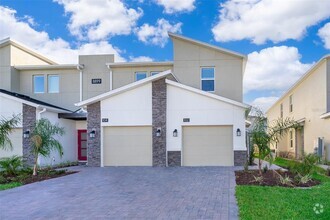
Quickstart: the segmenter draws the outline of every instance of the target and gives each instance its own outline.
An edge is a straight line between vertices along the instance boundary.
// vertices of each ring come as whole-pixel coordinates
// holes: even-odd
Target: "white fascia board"
[[[0,96],[7,98],[14,101],[34,107],[38,109],[46,109],[52,112],[59,113],[71,113],[71,111],[67,111],[65,110],[52,107],[38,104],[31,102],[18,98],[17,98],[13,96],[2,93],[0,93]]]
[[[105,64],[109,67],[121,67],[142,66],[172,66],[173,64],[173,62],[171,61],[163,62],[123,62],[111,63],[107,63]]]
[[[44,70],[61,69],[73,69],[78,70],[76,69],[81,68],[81,66],[77,64],[62,64],[60,65],[18,65],[14,66],[15,69],[20,70]]]
[[[114,96],[124,92],[127,91],[131,90],[137,87],[139,87],[153,81],[155,81],[164,77],[171,74],[172,75],[173,75],[171,70],[167,70],[160,73],[135,82],[129,84],[121,87],[102,94],[83,101],[75,104],[75,106],[81,107],[103,100],[112,96]]]
[[[320,117],[320,119],[326,119],[330,118],[330,112],[329,112],[322,114]]]
[[[185,85],[175,82],[171,80],[166,79],[166,83],[173,86],[186,90],[211,98],[230,104],[246,109],[250,107],[249,105],[239,102],[233,100],[217,95],[207,92]]]
[[[195,44],[203,46],[209,48],[225,53],[239,57],[245,59],[247,59],[247,56],[233,51],[216,46],[203,42],[196,40],[180,35],[169,32],[168,31],[168,35],[172,38],[175,38],[190,42]]]

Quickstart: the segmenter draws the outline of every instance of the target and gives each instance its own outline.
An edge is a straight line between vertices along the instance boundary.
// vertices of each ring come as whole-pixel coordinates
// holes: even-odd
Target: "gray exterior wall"
[[[242,102],[243,98],[243,58],[225,53],[199,45],[179,39],[172,38],[174,47],[173,49],[174,55],[174,73],[180,83],[199,89],[201,89],[201,67],[215,67],[215,94],[237,101]]]
[[[24,94],[39,100],[68,109],[73,111],[79,109],[73,104],[79,102],[80,89],[79,84],[79,71],[76,69],[68,69],[50,70],[46,68],[43,70],[28,70],[20,71],[20,93]],[[47,80],[49,75],[59,75],[59,93],[48,93],[48,84]],[[45,93],[34,93],[33,82],[33,75],[44,75],[44,81]]]
[[[22,123],[23,129],[23,133],[26,131],[30,131],[30,134],[36,122],[36,108],[25,104],[23,104],[23,118]],[[23,154],[24,164],[28,166],[32,166],[34,163],[34,157],[32,153],[31,152],[32,147],[32,143],[30,138],[24,138],[23,136],[22,142],[23,140],[23,145],[22,143],[23,149]]]
[[[234,165],[237,166],[244,166],[247,160],[247,151],[234,151]]]
[[[157,166],[166,167],[166,107],[167,109],[166,100],[167,95],[166,91],[166,87],[165,78],[152,82],[152,134],[153,166]],[[161,128],[161,136],[157,138],[156,134],[157,128]]]
[[[110,63],[114,62],[114,55],[110,54],[112,55],[80,55],[79,58],[79,64],[80,64],[84,65],[83,74],[83,100],[90,98],[109,91],[110,89],[110,75],[109,73],[110,71],[106,65],[106,63]],[[103,83],[99,84],[92,84],[92,79],[101,79]]]
[[[87,162],[88,166],[95,166],[99,167],[101,164],[101,138],[100,134],[101,130],[101,117],[100,102],[98,102],[87,106],[88,115],[87,116]],[[96,133],[94,138],[90,138],[89,136],[90,132],[94,129],[95,129]]]
[[[170,167],[181,166],[181,151],[168,151],[168,157],[167,155],[168,161],[168,166]]]

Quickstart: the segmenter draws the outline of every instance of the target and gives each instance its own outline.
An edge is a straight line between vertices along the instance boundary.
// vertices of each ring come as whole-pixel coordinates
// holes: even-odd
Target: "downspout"
[[[110,79],[109,86],[110,91],[113,90],[113,83],[112,85],[113,80],[112,77],[113,79],[113,74],[112,70],[110,66],[110,64],[106,64],[108,69],[109,69],[109,75]]]
[[[38,113],[37,120],[40,120],[41,118],[41,114],[45,112],[46,112],[46,110],[48,109],[44,108]]]
[[[80,103],[83,99],[83,79],[82,72],[84,67],[83,63],[82,65],[77,65],[77,70],[79,70],[79,89],[80,87],[79,91],[80,89],[79,97]]]

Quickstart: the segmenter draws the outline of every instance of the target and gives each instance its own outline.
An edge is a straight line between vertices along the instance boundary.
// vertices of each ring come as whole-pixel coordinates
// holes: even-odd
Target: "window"
[[[135,75],[135,81],[138,81],[143,79],[147,77],[147,73],[145,72],[136,72]]]
[[[290,130],[289,134],[290,136],[290,148],[293,148],[293,130]]]
[[[203,91],[206,91],[213,92],[215,89],[214,70],[214,67],[202,67],[201,70],[201,87]]]
[[[280,117],[283,118],[283,103],[281,103],[280,108]]]
[[[152,71],[150,72],[151,76],[153,76],[159,73],[159,71]]]
[[[44,76],[42,75],[34,75],[33,78],[34,93],[44,93],[45,91]]]
[[[293,99],[292,95],[290,95],[289,100],[289,112],[292,112],[293,110]]]
[[[59,76],[57,75],[49,75],[48,78],[48,93],[59,93]]]

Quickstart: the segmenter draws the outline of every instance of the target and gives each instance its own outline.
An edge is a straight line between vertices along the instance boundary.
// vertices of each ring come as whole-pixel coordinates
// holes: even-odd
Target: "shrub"
[[[6,178],[4,176],[0,175],[0,184],[4,184],[8,182]]]
[[[5,174],[10,175],[17,175],[19,170],[19,168],[21,168],[23,164],[22,161],[22,157],[15,155],[11,157],[8,157],[0,159],[0,167],[3,171]]]
[[[318,164],[319,158],[316,154],[306,154],[303,159],[301,163],[296,163],[292,164],[289,168],[292,172],[303,175],[304,176],[310,174],[311,174],[315,171],[316,167],[317,162]]]
[[[262,184],[264,179],[263,176],[253,176],[254,178],[255,179],[251,182],[257,182],[260,186]]]
[[[282,175],[279,175],[279,179],[281,184],[284,185],[293,186],[292,183],[292,181],[290,177],[288,176],[283,177]]]
[[[277,156],[280,157],[288,159],[293,159],[294,157],[293,153],[288,151],[279,151]]]

